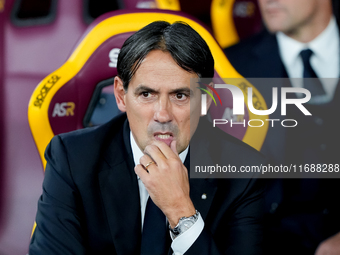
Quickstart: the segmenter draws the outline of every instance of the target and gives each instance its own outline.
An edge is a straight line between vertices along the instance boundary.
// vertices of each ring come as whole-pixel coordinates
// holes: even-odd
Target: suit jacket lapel
[[[253,53],[257,59],[261,60],[261,64],[260,62],[254,62],[262,68],[257,68],[260,73],[262,69],[264,74],[260,74],[256,77],[277,78],[289,78],[285,68],[280,56],[278,44],[277,40],[275,35],[269,33],[269,32],[265,31],[261,41],[259,41],[258,45],[254,49]]]
[[[141,238],[141,224],[140,203],[138,183],[136,175],[134,171],[134,166],[129,137],[129,129],[127,121],[125,121],[124,127],[121,133],[116,135],[104,156],[105,161],[99,175],[100,188],[113,241],[117,254],[139,254]]]
[[[206,218],[210,208],[217,189],[216,179],[207,179],[191,178],[189,179],[190,189],[190,196],[193,203],[197,211],[199,211],[204,221]],[[185,166],[189,172],[189,177],[190,175],[190,147],[186,159],[184,163]],[[204,149],[204,147],[201,148]]]

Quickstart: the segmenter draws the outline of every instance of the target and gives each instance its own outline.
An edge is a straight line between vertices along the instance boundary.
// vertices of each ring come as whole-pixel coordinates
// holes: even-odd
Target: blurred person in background
[[[241,75],[247,78],[291,78],[288,82],[284,81],[265,86],[260,84],[255,84],[264,97],[269,107],[272,103],[272,87],[288,86],[299,87],[305,87],[304,83],[295,78],[313,78],[319,82],[312,87],[306,87],[312,94],[311,100],[304,106],[312,113],[312,117],[303,116],[297,109],[292,109],[287,112],[287,117],[298,120],[298,127],[289,129],[280,127],[270,128],[263,146],[262,151],[273,164],[339,164],[339,141],[340,87],[337,82],[340,75],[340,60],[339,27],[333,11],[331,0],[258,0],[264,23],[267,29],[251,38],[224,50],[231,63]],[[340,189],[340,180],[320,179],[284,179],[271,181],[266,198],[266,211],[265,248],[267,254],[332,254],[340,254],[340,206],[338,200]],[[276,111],[270,118],[283,118]]]

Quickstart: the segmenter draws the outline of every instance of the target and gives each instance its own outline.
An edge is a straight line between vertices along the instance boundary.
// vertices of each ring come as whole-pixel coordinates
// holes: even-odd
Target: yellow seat
[[[215,38],[219,43],[222,48],[225,48],[232,45],[237,43],[240,39],[244,39],[255,33],[260,31],[263,28],[261,14],[258,5],[257,0],[212,0],[211,9],[211,20]]]
[[[90,123],[90,116],[93,112],[94,105],[98,100],[98,93],[105,90],[103,84],[109,85],[113,78],[117,73],[115,64],[119,50],[126,38],[139,29],[154,21],[163,20],[170,22],[181,21],[185,22],[191,26],[202,36],[209,46],[215,61],[215,78],[239,78],[236,85],[243,90],[248,86],[253,87],[245,80],[239,81],[243,77],[236,72],[213,37],[202,25],[185,14],[180,12],[160,10],[135,10],[133,11],[116,11],[105,14],[94,21],[89,27],[66,62],[58,69],[49,75],[38,84],[29,102],[28,113],[29,124],[44,167],[46,163],[44,156],[45,148],[54,135],[82,128]],[[237,137],[258,150],[260,149],[265,137],[268,125],[266,124],[261,128],[246,127]],[[253,91],[262,108],[266,109],[265,101],[254,87]],[[265,120],[268,116],[255,116],[249,111],[244,115],[249,119],[261,119]],[[229,92],[224,93],[219,92],[223,102],[230,101],[224,98],[230,97]],[[220,106],[213,106],[212,113],[217,110],[221,111]],[[232,84],[231,79],[227,82]],[[245,103],[247,99],[245,94]]]

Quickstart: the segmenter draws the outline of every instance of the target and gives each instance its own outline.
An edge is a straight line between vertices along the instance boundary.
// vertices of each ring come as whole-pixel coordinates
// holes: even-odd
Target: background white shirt
[[[340,75],[340,50],[339,29],[338,29],[335,17],[333,16],[325,30],[313,40],[307,43],[303,43],[295,40],[279,31],[276,35],[279,47],[279,52],[283,63],[285,67],[293,87],[303,87],[303,82],[299,79],[293,79],[295,78],[303,78],[303,64],[301,56],[299,55],[301,51],[308,48],[310,49],[315,53],[311,56],[310,63],[316,74],[320,79],[326,93],[325,100],[326,102],[332,100]]]

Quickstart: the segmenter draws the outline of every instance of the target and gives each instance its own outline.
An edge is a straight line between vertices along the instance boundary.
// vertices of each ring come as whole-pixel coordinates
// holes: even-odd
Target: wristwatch
[[[196,209],[196,213],[193,215],[189,217],[182,217],[180,218],[178,224],[172,229],[169,224],[170,233],[173,240],[174,239],[187,230],[196,222],[199,216],[199,213]]]

